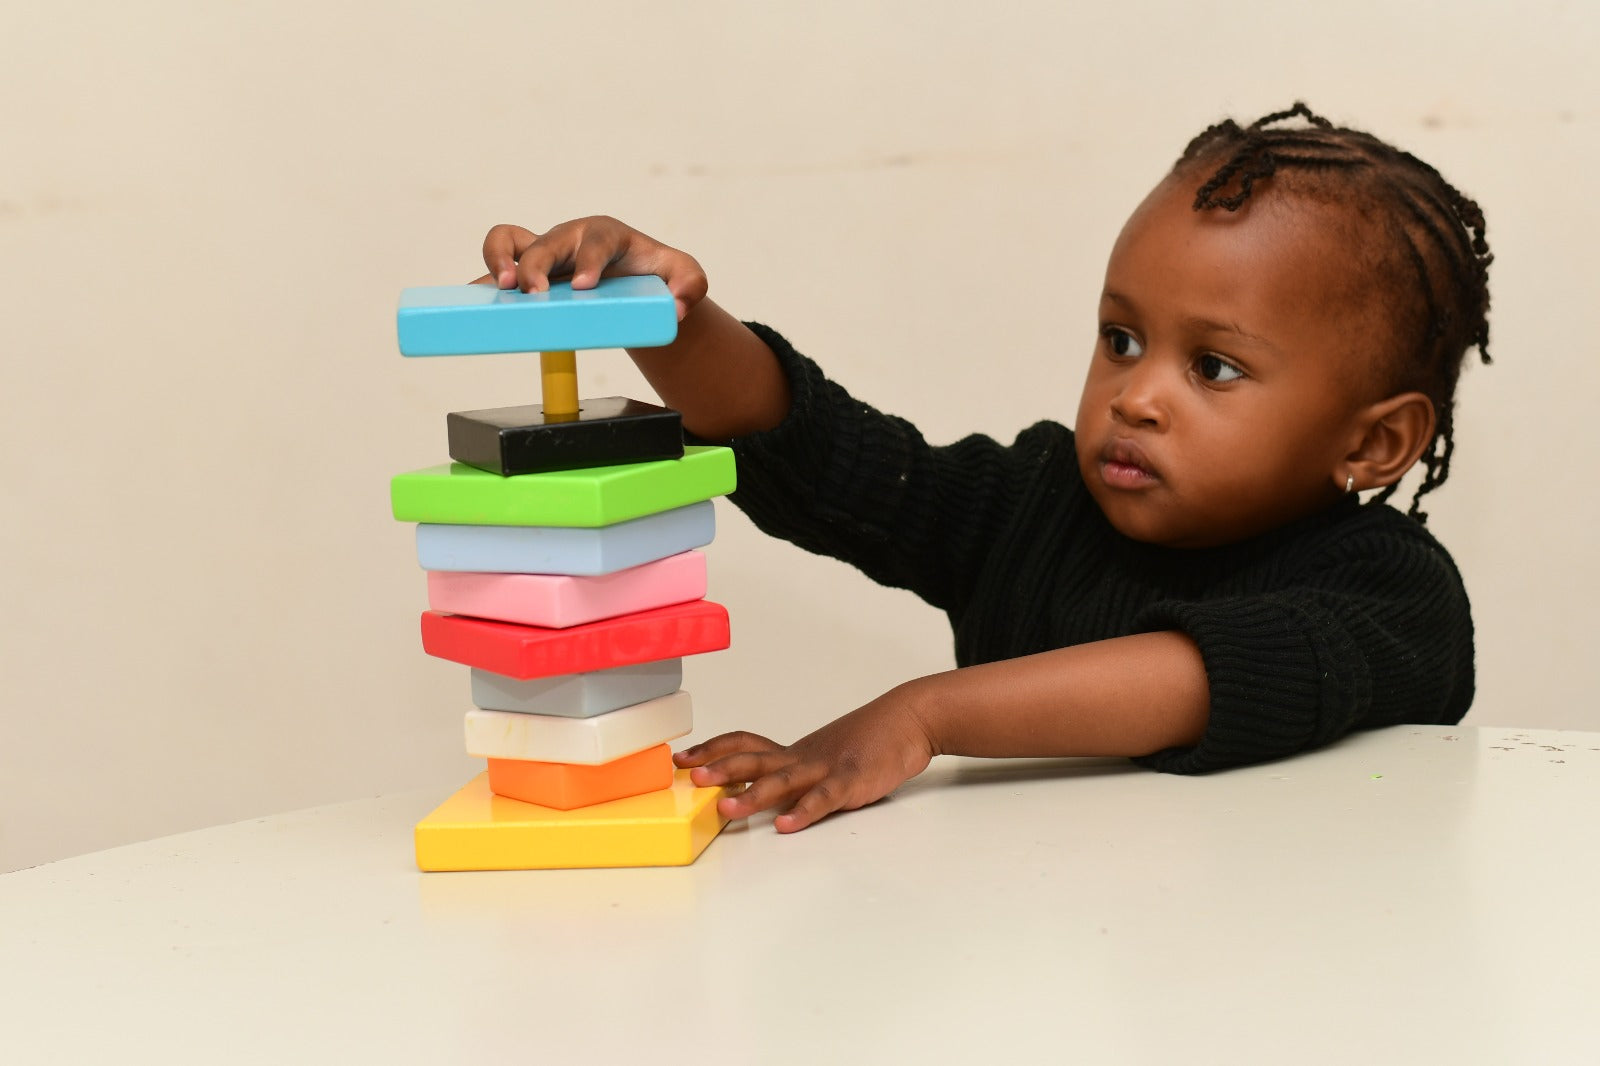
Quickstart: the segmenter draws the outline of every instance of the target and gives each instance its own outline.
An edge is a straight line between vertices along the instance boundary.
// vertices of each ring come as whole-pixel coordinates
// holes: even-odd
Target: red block
[[[521,680],[598,670],[724,649],[730,645],[729,613],[718,603],[700,600],[561,629],[544,628],[427,611],[421,617],[422,642],[427,654]]]

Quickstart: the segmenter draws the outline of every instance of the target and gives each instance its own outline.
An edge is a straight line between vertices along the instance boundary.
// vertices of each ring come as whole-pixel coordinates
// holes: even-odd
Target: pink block
[[[429,571],[428,576],[429,606],[434,610],[486,619],[551,628],[563,628],[704,598],[707,590],[707,571],[704,553],[688,551],[638,566],[598,576],[585,576]]]

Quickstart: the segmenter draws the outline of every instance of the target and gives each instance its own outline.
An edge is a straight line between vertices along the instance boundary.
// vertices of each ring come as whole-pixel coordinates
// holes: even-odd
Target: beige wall
[[[486,226],[612,212],[700,256],[724,305],[781,327],[863,397],[917,420],[934,440],[1070,416],[1091,340],[1098,275],[1120,221],[1193,132],[1226,112],[1249,118],[1303,96],[1332,117],[1369,127],[1430,159],[1487,207],[1494,247],[1494,367],[1470,369],[1463,384],[1456,472],[1434,506],[1435,527],[1465,569],[1480,631],[1480,694],[1469,723],[1591,728],[1596,724],[1595,420],[1600,143],[1600,13],[1584,3],[1014,3],[884,3],[274,3],[35,5],[0,34],[0,255],[3,259],[3,635],[0,651],[0,870],[198,826],[406,787],[454,787],[473,767],[459,750],[466,670],[422,656],[414,630],[425,597],[408,530],[386,516],[388,476],[444,459],[444,412],[532,401],[536,369],[526,356],[406,362],[394,352],[392,307],[401,286],[467,280]],[[734,612],[736,648],[689,664],[701,734],[742,725],[792,737],[905,679],[949,664],[949,637],[939,615],[842,567],[765,539],[724,505],[711,592]],[[584,392],[648,394],[621,353],[592,353],[582,365]]]

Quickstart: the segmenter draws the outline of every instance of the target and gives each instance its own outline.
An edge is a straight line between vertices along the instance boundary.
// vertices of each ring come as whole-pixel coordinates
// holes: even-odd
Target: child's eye
[[[1137,357],[1144,354],[1144,350],[1136,338],[1131,333],[1117,327],[1106,327],[1102,332],[1106,338],[1113,353],[1122,357]]]
[[[1211,382],[1224,383],[1240,379],[1245,376],[1241,370],[1217,355],[1207,353],[1201,356],[1198,362],[1198,366],[1201,376],[1206,380]]]

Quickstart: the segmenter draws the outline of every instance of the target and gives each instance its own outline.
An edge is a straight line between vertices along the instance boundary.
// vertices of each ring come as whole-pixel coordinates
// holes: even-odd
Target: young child
[[[1228,120],[1203,131],[1129,219],[1111,252],[1099,308],[1100,331],[1073,428],[1042,421],[1005,446],[983,435],[930,447],[912,425],[856,401],[769,327],[741,323],[706,298],[707,278],[692,257],[607,217],[566,222],[542,234],[499,225],[484,240],[485,281],[534,292],[565,276],[582,289],[609,275],[658,274],[676,296],[682,327],[672,346],[629,353],[689,433],[736,448],[741,485],[732,499],[765,531],[853,564],[880,583],[909,589],[950,616],[959,668],[911,681],[787,746],[744,731],[720,735],[675,756],[698,784],[749,783],[720,807],[735,819],[773,808],[780,833],[882,798],[942,754],[1000,757],[1122,755],[1164,772],[1200,773],[1311,750],[1354,730],[1400,723],[1456,723],[1469,709],[1475,684],[1468,598],[1450,556],[1425,530],[1416,499],[1408,517],[1384,505],[1400,478],[1421,459],[1419,498],[1445,481],[1451,459],[1453,394],[1466,351],[1475,346],[1487,363],[1487,249],[1482,212],[1424,163],[1364,133],[1334,126],[1300,104],[1242,127]]]

